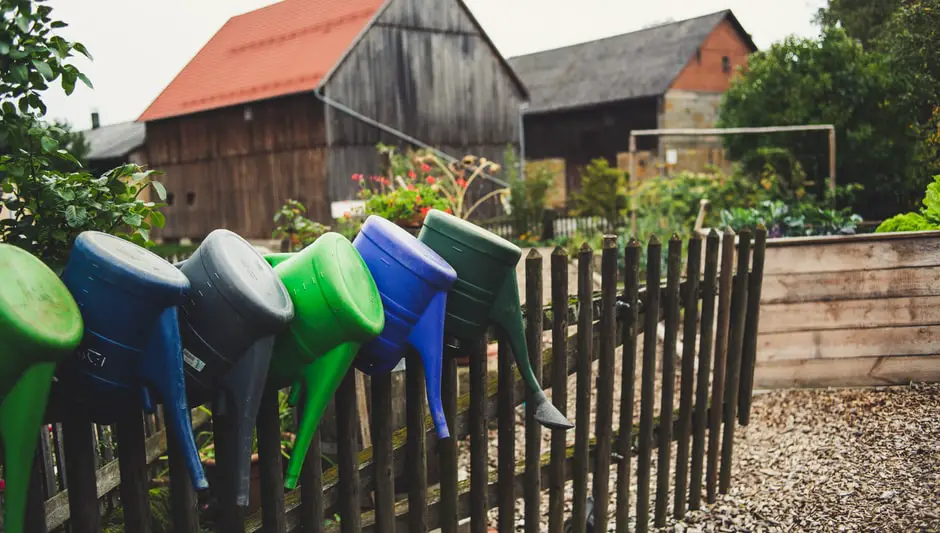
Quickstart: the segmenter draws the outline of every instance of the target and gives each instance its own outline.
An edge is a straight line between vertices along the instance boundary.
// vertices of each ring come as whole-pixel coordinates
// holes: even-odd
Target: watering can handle
[[[141,378],[147,380],[146,385],[161,396],[167,423],[172,429],[184,457],[195,488],[200,491],[209,487],[199,457],[192,429],[192,424],[185,387],[185,377],[183,369],[182,347],[179,332],[178,312],[176,307],[169,307],[161,313],[156,330],[152,333],[141,368]]]
[[[5,453],[5,532],[10,533],[22,533],[24,524],[28,489],[35,450],[47,402],[56,363],[47,362],[34,365],[27,369],[0,404],[0,435],[3,441]]]
[[[535,418],[540,424],[553,429],[569,429],[574,427],[558,409],[553,406],[544,393],[535,375],[529,359],[527,343],[525,337],[525,324],[523,319],[516,273],[514,269],[506,279],[498,294],[490,317],[493,322],[499,326],[508,338],[513,354],[521,375],[527,387],[532,394],[531,402],[536,406]]]
[[[249,501],[250,467],[253,435],[260,402],[267,378],[268,369],[275,340],[274,335],[257,339],[227,373],[221,387],[222,391],[219,405],[224,407],[217,415],[230,417],[234,431],[234,444],[236,452],[231,455],[237,459],[234,473],[236,501],[239,506],[247,506]]]
[[[446,315],[446,297],[447,293],[442,291],[436,294],[410,333],[408,339],[409,343],[421,354],[422,362],[424,368],[428,403],[430,411],[439,439],[446,439],[450,436],[441,400],[441,379],[444,323]]]
[[[304,404],[293,450],[289,461],[285,478],[285,488],[295,489],[307,451],[328,403],[351,365],[352,361],[360,347],[360,343],[348,342],[337,346],[308,365],[304,368],[302,377],[304,397]],[[299,388],[295,385],[291,392],[292,396],[299,394]]]

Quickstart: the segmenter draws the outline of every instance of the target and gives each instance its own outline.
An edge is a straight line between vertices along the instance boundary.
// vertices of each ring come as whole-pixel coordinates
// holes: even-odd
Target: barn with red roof
[[[411,138],[456,156],[471,153],[499,161],[507,144],[519,145],[521,106],[528,99],[525,88],[461,0],[286,0],[230,19],[188,63],[137,120],[146,124],[145,158],[149,166],[164,172],[162,179],[169,192],[166,223],[161,238],[200,238],[220,226],[252,238],[270,237],[273,213],[290,197],[304,202],[312,219],[329,222],[331,203],[355,198],[358,187],[349,177],[354,173],[378,173],[381,166],[376,143],[400,143]]]

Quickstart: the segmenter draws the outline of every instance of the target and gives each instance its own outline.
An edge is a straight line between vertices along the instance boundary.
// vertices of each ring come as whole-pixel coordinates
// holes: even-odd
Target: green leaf
[[[20,15],[16,17],[16,24],[23,33],[28,33],[29,29],[29,21],[24,15]]]
[[[70,227],[77,228],[84,224],[87,218],[87,213],[83,207],[78,207],[74,205],[69,205],[65,211],[66,222]]]
[[[55,74],[49,64],[45,62],[33,59],[32,63],[36,68],[41,75],[47,80],[51,81],[55,78]]]
[[[26,83],[28,80],[28,70],[26,65],[21,64],[17,64],[12,67],[12,73],[14,81],[18,83]]]
[[[164,214],[160,211],[155,210],[150,213],[150,220],[153,227],[162,228],[165,223],[165,218]]]
[[[43,151],[49,153],[55,153],[59,146],[59,144],[57,140],[51,137],[43,136],[40,140]]]
[[[63,90],[67,95],[71,95],[74,90],[76,81],[76,75],[69,71],[65,71],[62,76],[61,83]]]
[[[69,202],[73,201],[75,198],[75,192],[71,189],[61,189],[57,191],[58,196],[63,200]]]
[[[165,186],[161,183],[154,180],[151,184],[161,201],[165,201],[167,197],[167,192]]]
[[[85,56],[90,60],[93,60],[93,58],[85,46],[81,43],[73,43],[73,48]],[[90,81],[89,86],[90,88]]]
[[[88,88],[93,89],[94,87],[92,83],[87,76],[80,72],[76,73],[77,78],[81,80]]]
[[[10,43],[4,42],[0,42],[0,55],[6,55],[9,53],[10,49]]]
[[[125,224],[135,228],[141,225],[142,219],[141,215],[135,213],[133,214],[124,215],[122,218]]]

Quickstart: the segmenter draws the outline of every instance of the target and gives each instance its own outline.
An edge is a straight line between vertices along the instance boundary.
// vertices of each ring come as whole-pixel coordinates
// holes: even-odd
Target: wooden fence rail
[[[553,430],[549,445],[543,446],[544,429],[535,424],[525,390],[507,343],[495,336],[498,356],[491,369],[484,340],[468,347],[470,365],[467,380],[452,357],[443,362],[442,395],[451,438],[438,442],[426,407],[422,367],[415,352],[406,359],[406,427],[394,428],[393,376],[370,379],[370,416],[360,419],[352,370],[335,396],[337,464],[322,464],[319,434],[315,437],[297,490],[284,493],[277,394],[268,391],[257,420],[261,509],[250,514],[223,499],[232,487],[213,486],[208,494],[194,494],[159,415],[124,421],[116,432],[79,420],[55,420],[41,437],[30,509],[46,508],[29,522],[29,533],[66,529],[72,533],[95,533],[120,510],[125,532],[169,531],[199,533],[209,527],[222,532],[406,531],[420,533],[438,528],[451,533],[468,517],[471,532],[487,532],[490,510],[497,508],[499,532],[514,531],[519,517],[524,519],[526,532],[542,531],[542,497],[547,491],[549,532],[585,532],[592,497],[594,530],[605,530],[610,519],[619,533],[663,525],[670,511],[677,518],[700,506],[704,486],[708,503],[729,489],[736,417],[748,413],[754,365],[765,235],[759,231],[753,247],[761,259],[750,269],[751,234],[708,235],[705,247],[697,236],[687,243],[687,264],[681,262],[684,244],[677,237],[666,243],[665,272],[660,272],[662,243],[649,242],[645,287],[641,285],[641,244],[628,243],[621,283],[615,237],[606,238],[600,253],[601,291],[594,291],[594,250],[583,246],[572,264],[561,248],[545,259],[533,250],[526,258],[525,312],[530,361],[556,406],[576,423],[573,435]],[[150,489],[169,484],[168,523],[153,520],[160,512]],[[214,424],[216,444],[230,435],[201,409],[193,410],[194,425]],[[551,304],[542,307],[544,262],[551,263]],[[576,298],[569,297],[568,268],[577,268]],[[362,446],[359,424],[369,424],[372,446]],[[566,484],[573,486],[572,515],[565,514]],[[523,446],[516,446],[518,426],[523,425]],[[671,456],[673,441],[678,441],[675,462]],[[521,515],[516,508],[518,498],[524,499]],[[607,490],[613,476],[616,489]]]

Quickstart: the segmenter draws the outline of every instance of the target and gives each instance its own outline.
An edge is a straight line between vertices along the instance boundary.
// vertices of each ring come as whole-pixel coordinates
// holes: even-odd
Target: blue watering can
[[[74,407],[79,403],[90,419],[99,423],[114,423],[121,413],[141,407],[151,414],[154,410],[153,391],[163,400],[166,419],[184,453],[193,484],[200,490],[208,487],[195,443],[186,392],[177,306],[183,303],[190,285],[185,275],[159,256],[126,240],[100,232],[86,231],[78,236],[62,277],[79,306],[85,325],[83,340],[74,356],[62,364],[58,375],[64,402]]]
[[[362,257],[373,277],[381,297],[385,315],[385,325],[381,334],[363,345],[353,365],[370,376],[390,372],[404,357],[409,344],[420,352],[425,372],[427,396],[430,410],[439,438],[448,438],[449,434],[441,402],[441,376],[444,324],[448,292],[457,278],[456,271],[436,253],[399,226],[381,217],[369,216],[363,225],[353,244]]]
[[[230,419],[234,435],[232,442],[215,442],[216,447],[228,445],[235,449],[225,456],[238,458],[231,471],[219,474],[234,477],[235,497],[239,506],[247,506],[249,502],[250,461],[255,423],[263,390],[266,382],[276,334],[287,327],[294,314],[294,308],[287,290],[274,270],[251,244],[230,230],[218,229],[209,234],[190,258],[177,265],[190,281],[191,289],[180,313],[180,324],[184,348],[183,353],[189,397],[197,405],[213,400],[213,415]]]

